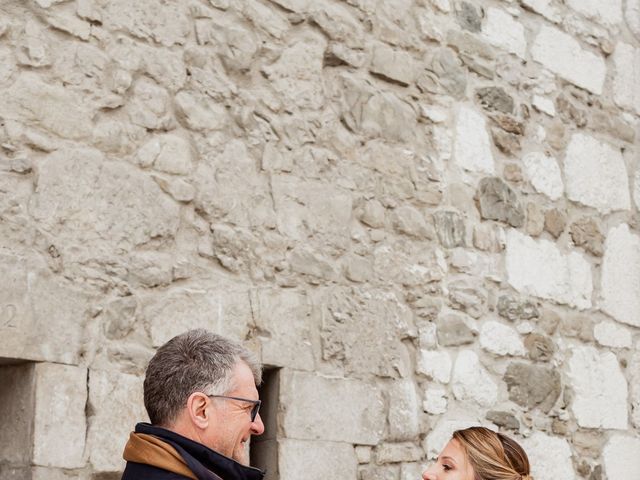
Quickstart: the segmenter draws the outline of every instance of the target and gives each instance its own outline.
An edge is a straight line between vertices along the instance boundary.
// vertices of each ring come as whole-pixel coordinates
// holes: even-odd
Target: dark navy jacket
[[[258,469],[243,465],[199,443],[186,438],[174,432],[145,423],[138,423],[135,428],[135,432],[152,435],[173,446],[183,458],[189,468],[199,480],[263,480],[264,473]],[[155,466],[132,462],[128,461],[121,480],[184,480],[189,478],[178,474],[161,469]]]

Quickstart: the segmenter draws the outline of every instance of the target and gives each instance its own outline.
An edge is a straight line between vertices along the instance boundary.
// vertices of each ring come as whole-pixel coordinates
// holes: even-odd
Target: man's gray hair
[[[256,385],[260,385],[262,378],[262,369],[254,354],[236,342],[203,329],[195,329],[176,336],[160,347],[150,361],[146,371],[144,383],[144,404],[152,425],[169,426],[175,421],[178,414],[186,405],[187,399],[192,393],[199,391],[211,395],[215,394],[222,395],[233,389],[232,369],[240,361],[245,362],[252,371]]]

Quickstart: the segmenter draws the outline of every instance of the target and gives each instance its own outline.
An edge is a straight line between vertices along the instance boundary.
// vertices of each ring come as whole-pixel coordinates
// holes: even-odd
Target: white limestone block
[[[526,352],[523,341],[517,331],[508,326],[496,321],[488,321],[483,324],[480,330],[480,334],[479,339],[481,347],[486,350],[497,355],[525,356]]]
[[[36,391],[35,396],[35,409],[33,421],[33,464],[46,467],[79,468],[84,467],[84,454],[86,427],[85,409],[87,397],[87,368],[56,364],[40,363],[35,366]]]
[[[447,409],[448,402],[446,390],[442,387],[438,386],[429,386],[425,392],[425,399],[423,402],[423,410],[428,413],[435,415],[439,415],[445,413]]]
[[[523,161],[527,175],[536,191],[540,192],[547,196],[552,200],[557,200],[563,195],[564,187],[559,166],[555,158],[540,152],[533,152],[523,157]]]
[[[533,59],[566,80],[593,93],[601,95],[606,75],[606,66],[603,58],[581,47],[577,40],[556,28],[546,26],[542,26],[531,49]]]
[[[627,43],[619,42],[616,46],[613,56],[613,60],[615,68],[615,73],[613,77],[613,87],[614,101],[621,107],[633,110],[640,115],[640,48],[635,48]]]
[[[601,0],[568,0],[567,5],[574,10],[584,15],[588,18],[600,24],[606,24],[611,25],[619,23],[622,21],[622,0],[608,0],[604,2]]]
[[[279,478],[286,479],[295,479],[304,478],[308,480],[324,480],[328,478],[357,478],[357,460],[353,446],[349,444],[323,441],[309,441],[293,439],[283,439],[278,442],[278,462]]]
[[[620,150],[593,137],[580,133],[576,133],[572,137],[567,149],[564,164],[564,175],[566,182],[566,190],[568,198],[584,205],[594,207],[604,214],[619,210],[628,210],[630,206],[629,184],[626,167]]]
[[[521,58],[525,59],[527,45],[524,26],[503,10],[496,8],[489,8],[486,13],[486,17],[482,26],[482,33],[489,43],[507,51],[515,54]]]
[[[556,116],[556,112],[554,103],[551,99],[537,95],[532,96],[532,106],[539,111],[544,113],[552,117]]]
[[[630,331],[624,327],[611,322],[600,322],[594,326],[594,336],[599,345],[616,348],[631,348],[632,344],[632,336]]]
[[[600,306],[602,310],[612,316],[616,320],[633,326],[640,327],[640,236],[631,233],[627,224],[622,224],[611,229],[607,236],[603,261],[601,281],[602,300]]]
[[[495,170],[494,161],[491,150],[489,137],[486,128],[486,123],[484,117],[472,108],[465,106],[461,106],[457,111],[455,128],[454,149],[454,158],[457,164],[464,169],[473,172],[493,174]]]
[[[640,165],[639,165],[636,170],[634,177],[633,184],[634,189],[633,190],[633,197],[636,208],[636,209],[640,210]]]
[[[640,438],[630,435],[616,434],[611,437],[603,449],[603,458],[605,471],[608,479],[640,478]]]
[[[575,396],[571,407],[579,426],[586,428],[597,428],[626,429],[628,414],[627,400],[628,392],[627,382],[621,370],[616,356],[610,352],[600,352],[592,347],[587,346],[574,348],[569,363],[568,376]]]
[[[554,243],[544,239],[536,240],[511,228],[507,233],[506,258],[506,266],[508,281],[515,289],[522,293],[552,300],[562,304],[566,304],[583,309],[590,307],[593,287],[591,269],[590,265],[581,254],[574,252],[563,254]]]
[[[389,409],[388,413],[389,435],[389,440],[399,441],[402,440],[411,440],[420,434],[420,424],[418,415],[420,410],[418,401],[418,397],[414,382],[410,380],[400,380],[395,382],[389,391]]]
[[[385,427],[385,409],[381,392],[373,383],[353,379],[331,378],[304,372],[289,371],[281,375],[280,389],[280,403],[287,406],[281,423],[285,437],[310,440],[320,439],[331,441],[368,445],[376,445],[380,440]],[[321,401],[318,400],[318,392],[322,392]],[[295,476],[287,478],[299,478]]]
[[[573,480],[577,478],[573,469],[571,448],[565,439],[551,436],[542,432],[536,431],[528,438],[523,439],[521,444],[527,453],[531,466],[532,477],[538,480]]]
[[[464,350],[459,353],[455,363],[452,378],[452,387],[455,398],[462,401],[471,400],[485,407],[493,406],[497,400],[498,388],[486,370],[481,364],[478,357],[473,351],[468,350]]]
[[[630,29],[639,40],[640,38],[640,0],[627,0],[626,5],[625,14],[626,22]]]
[[[418,363],[417,371],[427,376],[436,381],[443,383],[449,383],[451,376],[452,362],[449,352],[440,350],[421,350],[420,355],[420,359]]]
[[[91,464],[96,472],[115,472],[122,471],[124,464],[122,453],[127,440],[136,423],[149,421],[143,405],[143,377],[112,371],[105,371],[91,370],[89,376],[89,400],[93,408],[93,413],[89,420],[89,429],[87,435],[88,453]]]

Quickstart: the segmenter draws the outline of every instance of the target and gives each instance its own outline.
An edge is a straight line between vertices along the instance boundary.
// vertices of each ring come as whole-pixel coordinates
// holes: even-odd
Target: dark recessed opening
[[[265,366],[263,374],[263,382],[258,390],[262,403],[260,415],[265,426],[265,430],[263,434],[256,437],[252,437],[250,448],[250,457],[251,465],[267,472],[264,480],[277,480],[279,476],[278,468],[277,421],[279,390],[279,368]]]

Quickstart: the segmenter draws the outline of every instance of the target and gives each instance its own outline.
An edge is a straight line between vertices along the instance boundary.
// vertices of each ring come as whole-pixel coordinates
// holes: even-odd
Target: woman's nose
[[[434,465],[432,464],[428,469],[423,472],[422,477],[423,480],[437,480],[437,476],[436,475],[433,471],[434,469]]]

